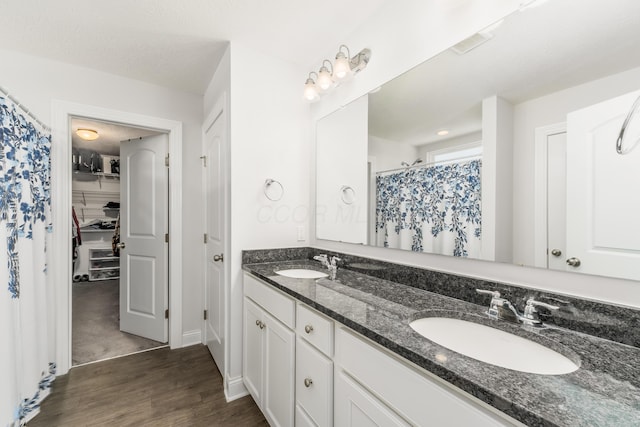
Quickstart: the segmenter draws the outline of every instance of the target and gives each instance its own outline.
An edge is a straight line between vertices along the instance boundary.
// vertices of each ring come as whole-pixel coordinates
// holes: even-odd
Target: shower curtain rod
[[[412,169],[428,167],[434,165],[439,165],[452,163],[456,163],[468,160],[481,159],[481,156],[475,155],[471,155],[473,156],[462,157],[445,161],[437,162],[422,163],[414,165],[415,166],[404,167],[392,169],[381,171],[375,172],[376,175],[407,170]]]
[[[23,105],[5,89],[0,86],[0,92],[4,95],[26,114],[30,117],[37,123],[45,130],[50,132],[51,128],[43,122],[38,119],[34,114],[30,112],[30,110]]]

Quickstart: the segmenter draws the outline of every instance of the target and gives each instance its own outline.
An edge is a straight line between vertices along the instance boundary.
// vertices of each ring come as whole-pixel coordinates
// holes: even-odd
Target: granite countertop
[[[567,329],[549,327],[536,330],[507,322],[489,319],[484,313],[486,307],[344,269],[339,270],[335,282],[328,279],[294,279],[274,274],[278,269],[303,268],[324,271],[318,262],[303,260],[242,265],[244,270],[367,337],[400,356],[416,364],[527,425],[536,426],[640,426],[640,349]],[[421,336],[408,325],[412,320],[431,316],[454,317],[489,325],[537,341],[577,362],[580,367],[576,372],[560,375],[540,375],[520,372],[485,363],[449,350]]]

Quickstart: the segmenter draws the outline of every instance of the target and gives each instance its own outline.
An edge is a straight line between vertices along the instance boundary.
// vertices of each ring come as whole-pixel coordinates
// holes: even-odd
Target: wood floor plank
[[[206,347],[201,345],[175,350],[164,348],[74,368],[66,375],[55,379],[52,393],[43,402],[40,414],[28,423],[28,427],[83,426],[255,426],[269,426],[250,396],[227,403],[224,396],[222,379]]]

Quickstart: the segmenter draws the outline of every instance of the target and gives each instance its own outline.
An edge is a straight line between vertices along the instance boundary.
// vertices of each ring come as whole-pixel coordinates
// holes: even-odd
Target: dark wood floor
[[[28,427],[45,426],[209,426],[269,426],[250,396],[227,403],[224,396],[221,377],[205,345],[197,345],[178,350],[160,349],[78,367],[70,370],[68,375],[59,377],[55,380],[52,393],[43,401],[41,413],[28,423]]]

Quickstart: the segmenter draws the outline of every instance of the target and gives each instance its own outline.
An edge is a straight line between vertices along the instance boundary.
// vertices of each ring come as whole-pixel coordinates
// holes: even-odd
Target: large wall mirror
[[[640,280],[640,15],[640,2],[629,0],[551,0],[538,7],[521,10],[420,65],[317,122],[316,237],[322,239],[471,258],[635,280]]]

